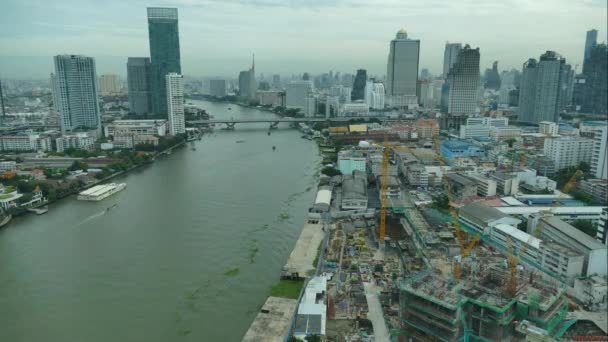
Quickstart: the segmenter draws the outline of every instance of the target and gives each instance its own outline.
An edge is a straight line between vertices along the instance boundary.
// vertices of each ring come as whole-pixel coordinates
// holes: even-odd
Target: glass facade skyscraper
[[[180,49],[179,45],[178,14],[177,8],[162,8],[154,7],[147,9],[151,63],[150,67],[151,77],[151,92],[152,96],[151,107],[153,113],[163,115],[167,115],[166,81],[166,74],[173,73],[181,74]]]
[[[127,77],[129,101],[129,111],[135,114],[148,114],[151,110],[151,102],[152,96],[150,96],[151,77],[150,68],[150,58],[144,57],[129,57],[127,64]]]

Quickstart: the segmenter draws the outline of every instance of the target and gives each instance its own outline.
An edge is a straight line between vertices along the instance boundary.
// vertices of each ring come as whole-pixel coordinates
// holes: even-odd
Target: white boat
[[[108,183],[110,184],[98,185],[90,188],[79,193],[77,199],[87,201],[100,201],[126,188],[126,183]]]

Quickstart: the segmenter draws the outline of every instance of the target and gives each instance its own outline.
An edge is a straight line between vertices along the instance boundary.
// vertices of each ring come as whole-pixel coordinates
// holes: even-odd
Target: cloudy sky
[[[97,74],[108,73],[126,74],[126,56],[149,56],[146,6],[169,6],[178,8],[183,73],[192,76],[235,76],[249,65],[252,51],[256,54],[256,71],[268,74],[317,73],[330,70],[352,72],[358,68],[365,68],[373,75],[385,75],[389,42],[400,28],[405,28],[411,38],[421,40],[420,67],[435,73],[441,72],[445,41],[468,43],[474,47],[480,47],[482,70],[498,59],[500,69],[521,68],[521,64],[529,57],[537,57],[545,50],[552,49],[566,57],[570,64],[581,64],[586,29],[598,28],[600,41],[606,40],[607,0],[300,0],[183,0],[152,2],[133,0],[3,0],[0,15],[0,77],[46,78],[53,68],[51,56],[64,53],[89,55],[97,58]]]

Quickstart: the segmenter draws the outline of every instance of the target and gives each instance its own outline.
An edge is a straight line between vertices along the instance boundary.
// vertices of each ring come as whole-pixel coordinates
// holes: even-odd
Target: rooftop
[[[473,185],[476,183],[475,182],[467,177],[457,174],[448,174],[447,176],[449,180],[463,185]]]
[[[267,341],[274,342],[283,342],[288,335],[290,322],[297,305],[297,300],[293,299],[274,297],[270,296],[266,301],[245,335],[242,341],[247,342]]]
[[[459,215],[463,215],[472,220],[483,225],[495,220],[497,220],[508,216],[495,208],[489,207],[484,206],[478,202],[472,202],[464,206],[459,209]]]
[[[564,234],[568,236],[572,239],[577,241],[586,247],[591,250],[602,249],[606,248],[603,244],[571,225],[563,221],[560,218],[553,216],[543,218],[540,220],[544,221],[552,227]]]

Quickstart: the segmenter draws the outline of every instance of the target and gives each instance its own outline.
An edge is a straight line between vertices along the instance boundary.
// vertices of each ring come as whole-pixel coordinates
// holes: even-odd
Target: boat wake
[[[106,214],[107,213],[107,209],[104,209],[104,210],[98,213],[92,215],[86,218],[76,225],[75,227],[79,227],[86,223],[91,221]]]

